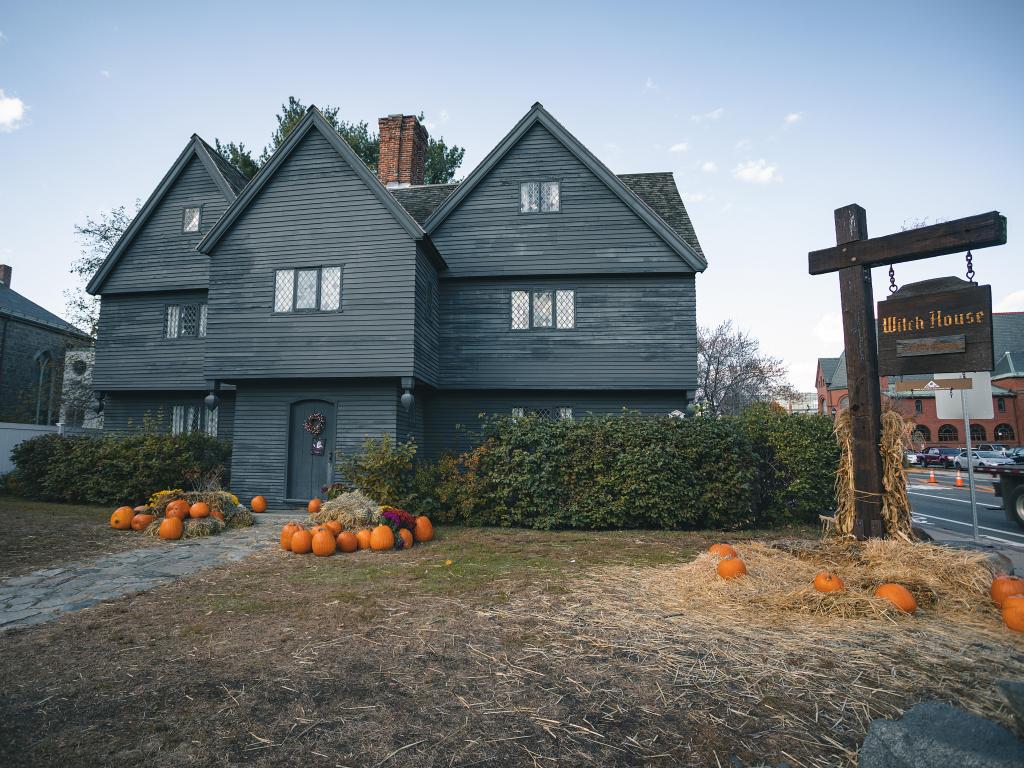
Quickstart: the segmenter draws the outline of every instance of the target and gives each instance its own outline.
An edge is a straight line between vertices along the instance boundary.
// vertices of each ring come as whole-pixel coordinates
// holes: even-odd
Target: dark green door
[[[290,418],[287,498],[305,500],[322,496],[322,488],[329,483],[332,474],[335,418],[334,404],[319,400],[305,400],[291,404]],[[306,422],[315,414],[321,414],[323,427],[319,434],[306,429]]]

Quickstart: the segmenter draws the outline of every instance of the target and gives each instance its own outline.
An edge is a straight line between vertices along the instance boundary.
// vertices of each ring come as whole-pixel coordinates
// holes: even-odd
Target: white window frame
[[[202,222],[202,205],[192,205],[190,206],[184,206],[182,210],[182,224],[181,231],[185,234],[197,234],[201,232]],[[190,219],[189,212],[196,211],[194,221],[195,229],[189,228]]]

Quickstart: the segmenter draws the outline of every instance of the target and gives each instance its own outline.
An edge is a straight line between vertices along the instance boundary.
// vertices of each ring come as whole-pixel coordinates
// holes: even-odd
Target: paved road
[[[911,468],[908,472],[908,491],[916,523],[928,528],[937,527],[968,535],[972,534],[972,518],[967,476],[966,472],[962,473],[964,488],[955,487],[956,472],[951,470],[935,470],[937,483],[933,485],[928,483],[929,471]],[[987,539],[1024,546],[1024,529],[1007,519],[1001,505],[1001,499],[995,496],[991,476],[979,473],[975,475],[976,480],[979,534]]]

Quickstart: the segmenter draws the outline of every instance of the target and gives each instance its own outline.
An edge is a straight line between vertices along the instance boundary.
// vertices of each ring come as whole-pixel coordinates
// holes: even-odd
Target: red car
[[[959,448],[934,447],[928,449],[919,455],[921,464],[926,467],[933,466],[949,468],[953,467],[955,458],[961,453]]]

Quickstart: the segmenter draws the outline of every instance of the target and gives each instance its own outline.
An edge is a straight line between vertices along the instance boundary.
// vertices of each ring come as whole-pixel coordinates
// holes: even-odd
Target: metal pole
[[[970,431],[970,422],[966,394],[966,390],[960,390],[963,411],[966,442],[971,508],[972,512],[973,534],[974,541],[978,542],[978,519],[973,461]]]

